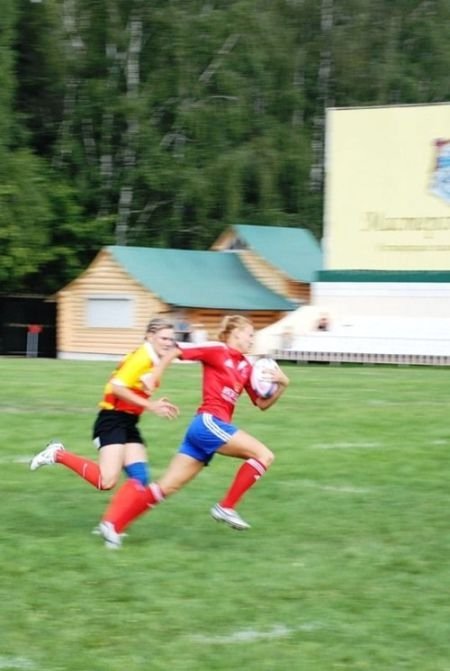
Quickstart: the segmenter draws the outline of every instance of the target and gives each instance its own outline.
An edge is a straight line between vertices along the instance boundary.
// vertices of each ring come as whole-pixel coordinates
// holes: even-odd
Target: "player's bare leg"
[[[223,455],[245,459],[245,463],[240,466],[230,487],[224,498],[211,509],[210,513],[215,520],[222,522],[235,529],[244,530],[251,526],[236,512],[235,507],[243,496],[264,474],[273,461],[274,455],[264,444],[246,432],[239,430],[233,436],[228,443],[219,448],[218,452]]]

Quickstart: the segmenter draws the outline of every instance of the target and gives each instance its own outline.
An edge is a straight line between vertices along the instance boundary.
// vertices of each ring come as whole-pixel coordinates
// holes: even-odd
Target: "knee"
[[[105,475],[102,474],[100,480],[100,484],[99,489],[104,490],[110,490],[114,488],[118,481],[118,477]]]
[[[100,473],[98,489],[103,490],[110,490],[114,488],[117,484],[119,480],[121,470],[114,469],[110,468],[100,467]]]
[[[265,447],[264,448],[264,449],[261,453],[257,458],[260,463],[262,463],[266,470],[271,466],[275,458],[275,456],[272,451]]]

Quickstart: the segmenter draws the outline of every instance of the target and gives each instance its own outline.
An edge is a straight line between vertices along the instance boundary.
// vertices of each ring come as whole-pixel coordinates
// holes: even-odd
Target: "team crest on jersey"
[[[235,405],[237,401],[239,396],[239,390],[235,391],[235,390],[225,385],[222,389],[221,395],[223,399]]]
[[[431,192],[446,202],[450,204],[450,139],[438,139],[434,141],[435,151],[435,159],[432,173],[431,184]]]
[[[231,358],[227,359],[226,359],[224,363],[225,366],[230,368],[234,368],[234,364]]]

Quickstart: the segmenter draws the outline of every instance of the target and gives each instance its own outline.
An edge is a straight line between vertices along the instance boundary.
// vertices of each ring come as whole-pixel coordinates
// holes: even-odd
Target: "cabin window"
[[[104,297],[92,297],[87,299],[87,326],[95,328],[133,328],[133,300],[130,298]]]

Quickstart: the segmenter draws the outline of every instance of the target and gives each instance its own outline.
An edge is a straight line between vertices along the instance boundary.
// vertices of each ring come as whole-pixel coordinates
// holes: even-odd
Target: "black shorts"
[[[94,445],[99,449],[104,446],[114,444],[138,443],[146,445],[137,426],[139,416],[131,414],[126,412],[113,410],[101,410],[98,415],[94,424],[93,431],[93,437]]]

